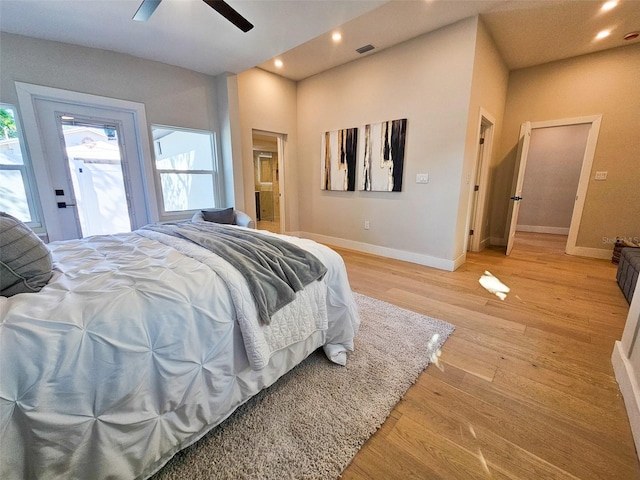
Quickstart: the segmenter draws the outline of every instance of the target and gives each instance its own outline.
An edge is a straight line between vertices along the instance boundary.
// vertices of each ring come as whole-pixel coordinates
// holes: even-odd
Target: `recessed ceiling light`
[[[596,35],[596,39],[601,39],[605,38],[610,35],[610,31],[608,30],[603,30]]]
[[[278,68],[280,68],[284,65],[283,64],[282,60],[278,59],[277,59],[274,61],[274,65]]]
[[[342,35],[338,32],[334,32],[332,36],[333,41],[337,42],[341,40],[342,39]]]
[[[610,0],[603,4],[601,8],[602,11],[607,11],[612,9],[617,6],[618,2],[618,0]]]

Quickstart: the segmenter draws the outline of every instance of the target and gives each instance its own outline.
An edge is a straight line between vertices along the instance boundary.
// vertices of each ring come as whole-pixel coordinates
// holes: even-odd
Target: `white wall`
[[[144,103],[149,124],[161,124],[213,131],[218,132],[215,78],[210,76],[158,62],[150,61],[119,53],[49,41],[5,33],[0,33],[0,64],[2,68],[2,76],[0,80],[0,97],[5,103],[18,104],[14,82],[17,81]]]
[[[255,219],[254,171],[252,130],[258,130],[287,135],[284,154],[284,171],[280,173],[285,200],[285,217],[282,223],[284,232],[294,232],[298,230],[298,207],[299,201],[298,184],[297,125],[296,121],[297,87],[296,83],[260,69],[255,68],[242,73],[237,76],[238,87],[240,124],[242,151],[242,183],[245,211]]]
[[[298,86],[299,225],[302,234],[336,243],[453,270],[460,188],[463,169],[476,39],[477,19],[469,19],[301,81]],[[402,192],[341,192],[321,190],[321,136],[322,132],[407,117],[407,142],[405,152],[405,173]],[[415,184],[416,173],[429,173],[429,184]],[[365,219],[370,222],[370,231],[363,228]]]

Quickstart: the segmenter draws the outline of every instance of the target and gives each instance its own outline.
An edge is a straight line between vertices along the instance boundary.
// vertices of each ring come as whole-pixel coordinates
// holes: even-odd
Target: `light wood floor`
[[[508,258],[498,248],[469,254],[466,263],[455,272],[448,272],[336,248],[346,262],[352,290],[453,323],[457,329],[443,347],[439,367],[432,364],[409,390],[380,430],[368,441],[341,477],[348,480],[373,479],[639,479],[640,468],[623,402],[610,362],[614,341],[620,339],[629,307],[615,281],[616,267],[607,261],[564,255],[563,237],[535,234],[518,234],[516,247]],[[477,281],[486,269],[512,288],[504,302],[483,289]]]

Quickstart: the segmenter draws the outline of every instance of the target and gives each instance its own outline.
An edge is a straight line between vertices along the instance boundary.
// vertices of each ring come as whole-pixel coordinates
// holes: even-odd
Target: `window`
[[[37,231],[42,227],[36,201],[36,191],[19,124],[14,106],[0,102],[0,210],[5,212],[19,219]]]
[[[207,208],[216,207],[218,197],[217,164],[214,147],[214,138],[213,133],[209,132],[162,126],[152,124],[152,133],[154,142],[156,179],[159,185],[161,194],[161,209],[163,214],[173,214]]]

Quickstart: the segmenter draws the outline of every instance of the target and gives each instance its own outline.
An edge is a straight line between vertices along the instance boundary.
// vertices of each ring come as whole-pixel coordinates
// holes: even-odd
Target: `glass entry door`
[[[47,179],[39,181],[39,192],[45,215],[47,233],[50,241],[75,239],[98,234],[111,234],[131,231],[151,222],[147,198],[142,151],[134,114],[128,110],[84,104],[76,104],[45,98],[33,97],[33,104]]]
[[[129,207],[123,170],[119,130],[117,125],[87,120],[66,115],[60,117],[60,123],[63,145],[77,212],[77,216],[83,237],[131,231]]]

